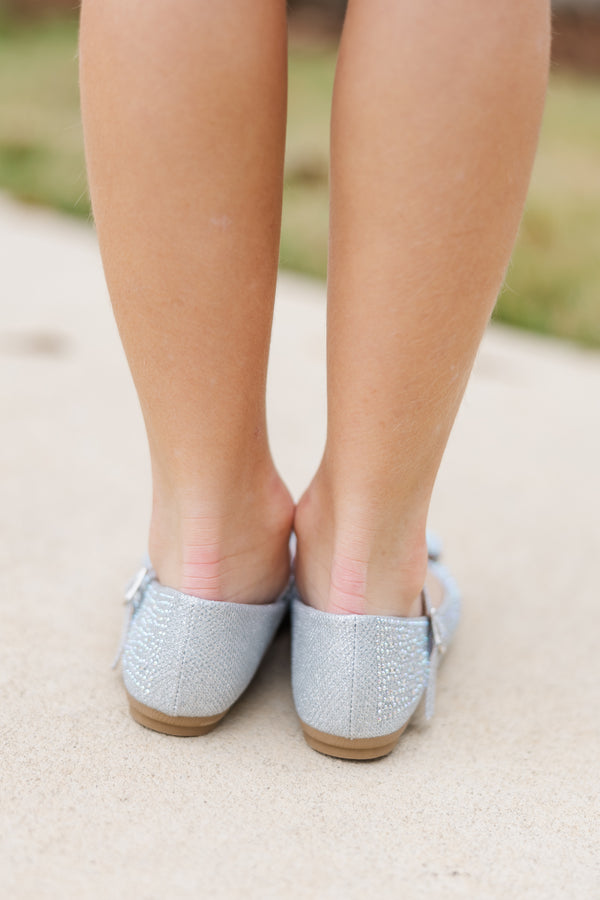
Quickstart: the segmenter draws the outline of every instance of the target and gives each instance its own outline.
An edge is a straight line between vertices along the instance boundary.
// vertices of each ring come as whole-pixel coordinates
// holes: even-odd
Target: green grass
[[[495,316],[508,323],[540,332],[569,338],[589,346],[600,347],[600,167],[599,163],[600,133],[600,81],[555,74],[550,85],[539,148],[526,208],[517,243]]]
[[[51,206],[82,217],[89,216],[89,209],[79,110],[77,75],[77,24],[73,18],[57,17],[29,23],[17,23],[0,14],[0,187],[8,190],[24,201]]]
[[[600,167],[597,162],[600,143],[600,81],[553,73],[538,153],[524,219],[495,317],[516,326],[568,338],[590,346],[600,347]],[[20,24],[0,14],[0,186],[25,201],[51,206],[84,218],[90,217],[81,132],[77,78],[77,20],[63,17]],[[282,266],[323,278],[326,273],[328,210],[327,184],[329,116],[335,59],[335,49],[292,47],[290,58],[290,93],[281,259]]]
[[[334,50],[291,50],[289,62],[288,122],[280,261],[282,266],[319,277],[325,278],[327,262],[329,121],[332,89],[336,55]]]

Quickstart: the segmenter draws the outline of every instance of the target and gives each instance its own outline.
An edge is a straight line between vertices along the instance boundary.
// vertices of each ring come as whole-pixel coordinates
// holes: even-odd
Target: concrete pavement
[[[289,684],[289,634],[280,634],[252,686],[216,731],[203,738],[181,740],[145,731],[129,718],[118,675],[108,668],[121,632],[121,592],[143,549],[149,505],[149,480],[142,421],[112,320],[93,228],[53,214],[20,206],[0,199],[0,365],[2,369],[0,467],[0,688],[0,894],[7,898],[364,898],[600,898],[598,785],[600,781],[599,703],[600,355],[497,327],[489,328],[445,458],[433,504],[431,524],[444,537],[447,559],[464,591],[464,621],[440,674],[435,718],[411,727],[392,756],[367,765],[329,759],[307,749],[295,718]],[[275,458],[297,497],[319,459],[324,433],[324,293],[322,285],[282,274],[277,302],[269,386],[269,414]]]

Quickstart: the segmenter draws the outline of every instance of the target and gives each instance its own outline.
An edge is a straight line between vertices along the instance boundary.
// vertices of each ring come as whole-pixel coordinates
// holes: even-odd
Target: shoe
[[[460,617],[460,596],[456,583],[446,568],[436,560],[440,553],[439,542],[428,535],[429,560],[428,568],[443,585],[443,598],[438,609],[432,608],[426,588],[422,591],[423,613],[420,617],[333,614],[320,611],[304,604],[296,588],[292,589],[292,685],[295,704],[307,743],[315,750],[334,757],[354,759],[371,759],[387,755],[394,748],[421,700],[425,698],[426,719],[432,718],[434,706],[435,680],[439,658],[445,651],[455,632]]]
[[[290,583],[274,602],[262,605],[205,600],[162,585],[147,558],[128,588],[125,599],[129,612],[115,666],[122,656],[122,674],[132,717],[139,723],[158,732],[181,736],[195,736],[210,732],[224,716],[250,683],[289,606]]]

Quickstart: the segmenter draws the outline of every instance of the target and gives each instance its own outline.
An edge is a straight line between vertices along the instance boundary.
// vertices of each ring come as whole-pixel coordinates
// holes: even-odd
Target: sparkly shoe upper
[[[433,609],[426,598],[426,614],[418,617],[359,615],[340,615],[322,612],[304,604],[295,590],[292,602],[292,678],[294,697],[299,718],[306,724],[325,733],[351,739],[378,737],[396,732],[407,722],[426,693],[426,716],[432,715],[438,657],[444,652],[456,629],[460,613],[460,595],[455,582],[444,566],[430,558],[429,567],[444,586],[444,597],[439,609]]]
[[[288,607],[289,587],[274,602],[266,604],[244,604],[206,600],[182,593],[158,583],[154,571],[147,569],[128,596],[132,611],[130,623],[125,637],[122,658],[123,679],[128,693],[146,706],[171,716],[201,717],[222,713],[234,703],[249,684]]]

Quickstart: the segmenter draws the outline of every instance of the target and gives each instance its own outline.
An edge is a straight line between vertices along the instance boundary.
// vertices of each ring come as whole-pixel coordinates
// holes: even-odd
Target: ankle
[[[149,543],[150,557],[160,582],[185,593],[211,600],[251,603],[269,602],[279,594],[289,578],[289,539],[295,506],[287,489],[274,469],[266,476],[246,484],[227,485],[225,491],[191,488],[166,490],[155,484]]]
[[[382,504],[379,509],[370,497],[352,499],[352,503],[335,503],[330,492],[316,479],[298,504],[294,525],[298,540],[296,576],[301,595],[308,604],[327,612],[353,614],[398,615],[421,615],[421,593],[427,573],[427,553],[424,516],[411,518],[399,515]]]
[[[345,535],[339,539],[332,556],[330,584],[327,603],[329,612],[348,614],[396,615],[409,616],[421,615],[422,607],[421,595],[426,575],[426,563],[422,566],[420,558],[399,558],[403,548],[398,547],[397,553],[385,554],[393,558],[389,562],[383,559],[379,549],[373,541],[364,541],[362,528]]]

